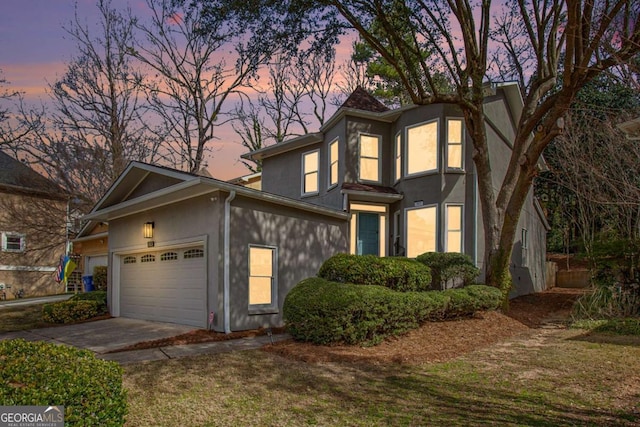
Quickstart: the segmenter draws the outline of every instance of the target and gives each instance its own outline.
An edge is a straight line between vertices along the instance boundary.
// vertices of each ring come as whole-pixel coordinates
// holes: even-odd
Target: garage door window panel
[[[183,254],[184,259],[188,259],[203,258],[204,256],[204,250],[200,249],[190,249],[186,251],[185,250],[184,255]]]
[[[148,263],[155,262],[156,257],[152,254],[146,254],[148,255],[143,255],[141,258],[141,263]]]
[[[259,246],[249,246],[249,287],[248,291],[249,297],[249,308],[250,312],[262,313],[266,310],[271,313],[277,308],[276,293],[276,268],[277,252],[276,248]]]
[[[168,252],[161,254],[160,259],[162,261],[171,261],[178,260],[178,254],[175,252]]]

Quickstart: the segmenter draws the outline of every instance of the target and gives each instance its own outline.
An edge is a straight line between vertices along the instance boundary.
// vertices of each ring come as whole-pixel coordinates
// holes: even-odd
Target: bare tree
[[[170,143],[169,151],[178,164],[191,172],[197,172],[201,167],[205,152],[216,138],[216,129],[226,121],[223,117],[228,100],[234,96],[241,96],[241,89],[248,87],[256,75],[257,71],[279,47],[273,44],[269,45],[253,34],[247,34],[240,25],[235,25],[230,21],[226,21],[223,13],[206,15],[201,5],[196,3],[183,7],[170,0],[146,0],[152,13],[150,23],[137,25],[145,36],[145,41],[129,51],[152,69],[158,77],[151,90],[154,107],[161,116],[168,132]]]
[[[77,44],[78,54],[70,61],[64,74],[59,80],[50,85],[51,101],[49,106],[38,109],[21,108],[20,121],[35,130],[21,139],[19,148],[29,161],[36,162],[46,175],[75,196],[82,198],[89,206],[97,200],[124,169],[130,160],[139,160],[153,162],[158,159],[158,149],[162,138],[152,131],[148,123],[153,121],[143,115],[147,112],[142,85],[143,77],[135,67],[127,53],[133,39],[134,21],[129,12],[124,15],[112,8],[110,0],[97,0],[100,33],[94,35],[76,12],[66,31]]]

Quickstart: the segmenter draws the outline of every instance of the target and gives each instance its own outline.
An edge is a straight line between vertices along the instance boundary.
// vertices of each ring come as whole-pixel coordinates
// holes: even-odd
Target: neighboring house
[[[78,265],[76,269],[81,276],[93,276],[95,266],[108,266],[108,224],[100,221],[87,221],[73,240],[73,252],[78,255]],[[81,280],[77,280],[72,283],[82,284]]]
[[[0,298],[12,299],[22,291],[24,296],[45,295],[63,292],[64,288],[55,281],[55,274],[60,258],[64,253],[66,240],[66,209],[68,197],[61,188],[19,161],[5,153],[0,151],[0,236],[1,241],[0,252]]]
[[[228,181],[229,183],[255,189],[260,191],[262,188],[261,176],[261,172],[257,172],[250,174],[235,178]]]
[[[456,106],[444,104],[406,107],[390,110],[359,87],[318,131],[246,154],[243,158],[262,162],[262,191],[349,213],[349,253],[415,257],[424,252],[462,252],[471,256],[478,267],[483,268],[484,247],[482,222],[471,138],[466,131],[462,113]],[[545,262],[547,222],[538,203],[530,191],[519,224],[518,237],[514,247],[511,269],[515,286],[512,296],[527,294],[545,289]],[[485,111],[487,135],[495,181],[494,188],[499,188],[509,161],[516,124],[519,120],[523,105],[518,86],[514,83],[486,87]]]
[[[282,306],[286,295],[293,286],[303,279],[316,274],[322,262],[334,254],[348,250],[348,214],[341,211],[279,196],[197,175],[132,161],[85,219],[96,222],[108,222],[108,303],[112,315],[186,324],[226,332],[282,325]]]

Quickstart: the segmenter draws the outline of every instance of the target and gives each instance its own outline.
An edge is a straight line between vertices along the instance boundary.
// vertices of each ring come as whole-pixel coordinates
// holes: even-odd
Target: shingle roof
[[[342,189],[345,190],[358,191],[378,193],[389,194],[401,194],[397,190],[391,187],[387,187],[383,186],[369,184],[355,183],[342,183]]]
[[[14,158],[0,150],[0,187],[6,190],[44,195],[48,195],[60,198],[64,196],[64,191],[54,183]]]
[[[349,108],[374,112],[384,112],[389,111],[389,108],[376,99],[360,86],[358,86],[350,95],[340,108]]]

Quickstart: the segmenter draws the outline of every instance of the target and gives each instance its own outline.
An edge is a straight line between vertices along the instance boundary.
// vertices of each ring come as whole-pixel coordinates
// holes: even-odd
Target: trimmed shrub
[[[107,286],[107,266],[95,266],[93,269],[93,282],[94,286],[97,291],[105,291]]]
[[[474,265],[472,260],[468,255],[457,253],[428,252],[418,256],[416,260],[430,268],[432,276],[431,289],[443,289],[460,286],[466,286],[475,282],[475,280],[481,271]]]
[[[329,344],[339,342],[371,345],[379,343],[386,337],[401,334],[418,327],[426,321],[470,315],[479,310],[497,309],[501,304],[502,295],[498,289],[480,285],[471,286],[467,288],[427,292],[397,292],[381,286],[363,286],[347,283],[332,282],[321,278],[310,278],[301,282],[289,292],[284,302],[283,315],[289,333],[297,340],[308,341],[318,344]]]
[[[3,405],[12,406],[39,405],[65,405],[65,426],[120,426],[124,424],[127,408],[126,392],[122,385],[122,370],[117,363],[96,359],[92,352],[44,342],[28,342],[22,339],[0,341],[0,358],[2,365],[0,372],[0,401]]]
[[[91,291],[93,292],[80,293],[73,295],[68,301],[94,301],[98,303],[98,307],[100,312],[99,314],[103,314],[107,313],[107,295],[106,291]]]
[[[431,282],[431,271],[420,263],[410,259],[398,257],[379,257],[371,255],[361,255],[337,254],[325,261],[319,271],[318,276],[327,280],[342,283],[350,283],[360,285],[370,285],[381,286],[398,291],[420,291],[429,289]]]
[[[107,313],[106,292],[102,291],[96,291],[92,292],[76,294],[68,300],[44,305],[43,308],[43,321],[51,323],[67,323],[86,320]]]

